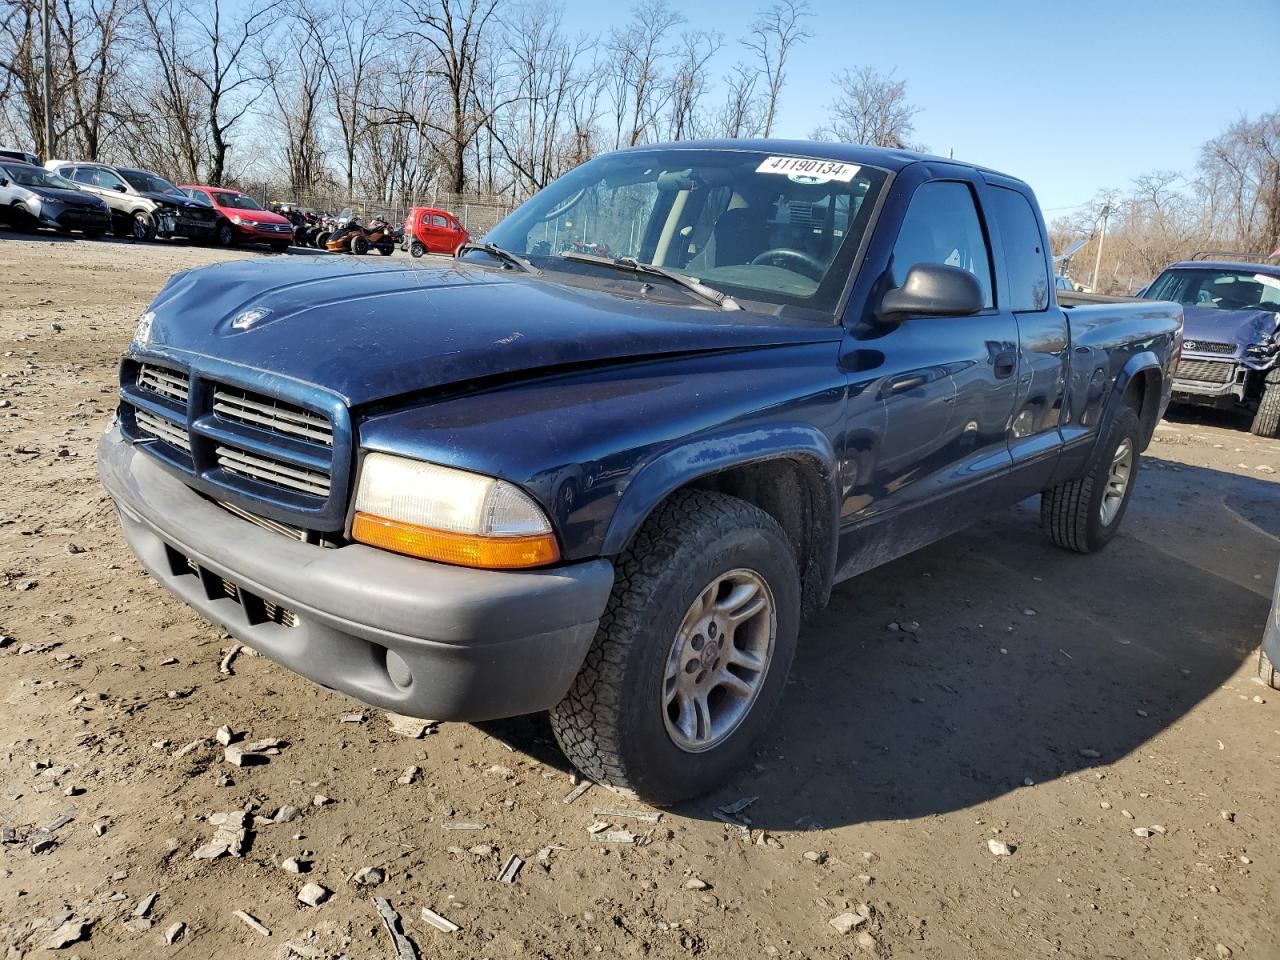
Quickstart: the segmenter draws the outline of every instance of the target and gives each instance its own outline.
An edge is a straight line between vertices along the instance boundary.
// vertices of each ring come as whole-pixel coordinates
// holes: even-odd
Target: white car
[[[130,235],[139,240],[150,240],[158,236],[181,236],[197,239],[211,239],[216,227],[216,215],[209,203],[201,204],[184,195],[170,182],[149,171],[85,161],[51,160],[44,167],[77,184],[80,188],[101,198],[112,209],[112,219],[117,235]]]
[[[30,230],[42,227],[52,228],[61,232],[79,230],[89,237],[99,236],[110,228],[110,210],[101,199],[77,188],[75,184],[41,167],[0,157],[0,219],[20,230]]]

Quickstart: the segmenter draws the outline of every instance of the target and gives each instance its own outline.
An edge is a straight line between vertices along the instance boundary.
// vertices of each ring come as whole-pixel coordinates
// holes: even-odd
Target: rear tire
[[[1082,553],[1097,552],[1110,541],[1118,529],[1131,499],[1139,468],[1140,426],[1136,411],[1124,404],[1115,414],[1086,472],[1081,476],[1043,491],[1041,497],[1041,526],[1058,547]]]
[[[1259,405],[1250,427],[1252,433],[1261,437],[1275,439],[1280,437],[1280,367],[1276,367],[1267,373],[1263,393],[1259,401]]]
[[[616,563],[617,579],[595,638],[581,670],[565,698],[550,711],[551,724],[563,752],[588,778],[656,804],[669,804],[719,788],[747,760],[780,700],[796,645],[800,606],[800,582],[793,547],[776,521],[757,507],[733,497],[700,490],[675,493],[649,518]]]

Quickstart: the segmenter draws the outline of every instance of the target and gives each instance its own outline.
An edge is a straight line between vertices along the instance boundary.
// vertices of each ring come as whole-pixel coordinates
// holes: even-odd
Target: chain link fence
[[[471,235],[478,238],[491,229],[519,204],[508,196],[481,194],[456,194],[432,191],[419,195],[405,195],[392,200],[368,195],[350,194],[340,189],[295,192],[263,184],[244,184],[242,188],[265,206],[275,203],[290,203],[319,212],[339,212],[348,206],[364,220],[381,215],[393,224],[402,223],[411,207],[431,207],[444,209],[455,215]]]

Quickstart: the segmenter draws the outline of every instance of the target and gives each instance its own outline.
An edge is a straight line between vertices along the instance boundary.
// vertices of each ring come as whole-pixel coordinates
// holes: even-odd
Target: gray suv
[[[183,194],[169,181],[151,172],[135,168],[111,166],[94,162],[62,160],[52,160],[45,164],[46,168],[73,182],[80,188],[101,198],[111,208],[113,225],[117,235],[129,235],[139,240],[178,236],[201,240],[211,239],[215,234],[217,216],[211,205],[195,201]]]

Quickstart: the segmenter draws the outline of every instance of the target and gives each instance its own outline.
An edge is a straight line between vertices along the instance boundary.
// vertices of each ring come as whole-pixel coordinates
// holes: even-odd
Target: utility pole
[[[1107,201],[1100,212],[1101,226],[1098,247],[1096,253],[1090,287],[1092,292],[1097,293],[1097,282],[1108,220],[1110,211],[1110,205]]]
[[[45,154],[44,160],[48,161],[54,158],[55,154],[52,90],[52,76],[50,0],[41,0],[42,43],[43,51],[44,134]]]

